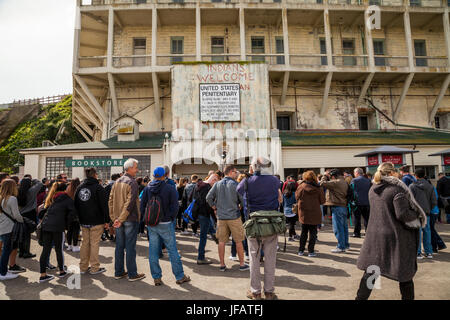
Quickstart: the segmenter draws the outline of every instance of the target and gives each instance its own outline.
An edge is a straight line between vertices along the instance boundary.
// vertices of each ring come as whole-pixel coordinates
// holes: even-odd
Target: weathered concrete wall
[[[40,105],[32,105],[20,106],[21,105],[13,107],[9,110],[4,110],[0,112],[0,144],[13,132],[15,128],[23,122],[35,117],[39,114],[40,109]]]

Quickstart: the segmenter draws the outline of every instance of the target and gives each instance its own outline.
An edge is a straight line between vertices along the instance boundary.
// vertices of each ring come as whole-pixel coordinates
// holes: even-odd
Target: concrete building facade
[[[74,38],[73,83],[73,124],[89,142],[113,141],[117,132],[116,120],[125,113],[138,120],[140,133],[160,134],[164,141],[152,152],[151,167],[165,163],[171,166],[177,175],[186,175],[192,171],[221,166],[221,159],[212,159],[214,164],[197,164],[197,168],[171,162],[169,153],[178,145],[175,132],[198,121],[203,135],[207,129],[217,129],[223,133],[227,128],[280,130],[279,138],[272,146],[272,157],[278,159],[277,171],[282,176],[312,168],[319,172],[331,167],[348,168],[365,165],[364,160],[352,156],[374,146],[387,144],[420,149],[407,163],[426,167],[433,176],[445,169],[436,157],[428,157],[428,153],[437,152],[450,146],[450,97],[448,88],[450,81],[450,40],[449,1],[443,0],[156,0],[77,0],[77,15]],[[199,106],[199,84],[219,84],[228,82],[240,84],[240,121],[201,121]],[[45,149],[24,151],[26,158],[36,157],[39,175],[45,175],[44,165],[49,151]],[[35,165],[26,160],[25,171],[34,170]],[[331,138],[325,143],[314,139],[317,135]],[[88,153],[78,151],[72,157],[82,157]],[[251,154],[241,154],[247,164]],[[366,21],[372,21],[374,28],[368,28]]]

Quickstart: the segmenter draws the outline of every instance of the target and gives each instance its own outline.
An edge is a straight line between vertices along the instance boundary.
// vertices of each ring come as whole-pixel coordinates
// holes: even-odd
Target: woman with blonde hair
[[[43,247],[40,259],[40,271],[41,275],[39,281],[41,283],[54,279],[54,276],[47,275],[46,270],[48,260],[53,245],[54,243],[59,270],[58,277],[61,278],[65,277],[67,273],[64,269],[64,264],[62,247],[63,243],[63,234],[64,232],[77,216],[73,201],[65,191],[67,186],[65,182],[55,182],[50,190],[46,200],[44,208],[40,213],[42,221],[42,239]]]
[[[322,221],[322,213],[321,206],[325,201],[325,197],[323,189],[317,182],[317,177],[313,171],[308,171],[303,174],[303,181],[299,186],[295,194],[298,206],[299,221],[302,223],[302,229],[300,239],[300,243],[298,255],[303,256],[308,236],[309,235],[308,256],[313,257],[317,256],[314,250],[317,237],[317,231],[318,225],[320,225]]]
[[[23,222],[23,219],[20,213],[17,200],[18,190],[16,182],[11,179],[6,179],[1,182],[0,191],[0,239],[3,244],[0,260],[0,280],[7,280],[17,278],[18,275],[8,271],[8,261],[13,250],[17,250],[17,248],[13,248],[13,244],[11,240],[12,233],[15,222]],[[15,263],[13,267],[16,267]],[[17,268],[24,269],[19,267]]]
[[[425,226],[427,220],[425,214],[420,206],[416,201],[409,188],[401,180],[396,177],[396,169],[392,163],[388,162],[379,166],[373,180],[374,184],[369,192],[370,214],[370,221],[357,263],[357,267],[364,272],[357,295],[356,300],[368,300],[373,287],[372,278],[376,279],[380,275],[399,282],[400,291],[403,300],[414,300],[414,289],[413,278],[417,270],[417,254],[419,243],[419,229]],[[373,276],[372,272],[376,272],[377,276]]]

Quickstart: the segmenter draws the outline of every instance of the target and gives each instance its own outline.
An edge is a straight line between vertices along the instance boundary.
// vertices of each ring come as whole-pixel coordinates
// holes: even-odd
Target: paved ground
[[[90,275],[81,276],[81,289],[69,290],[66,285],[67,279],[55,279],[48,283],[38,284],[39,268],[38,257],[26,260],[18,259],[19,264],[28,269],[27,273],[22,273],[18,279],[0,282],[0,299],[40,299],[44,300],[61,299],[180,299],[184,300],[197,299],[201,300],[220,299],[246,299],[245,294],[249,284],[249,272],[239,272],[238,263],[227,260],[227,266],[232,268],[224,273],[218,271],[217,245],[209,239],[207,245],[207,256],[213,260],[214,265],[196,265],[198,237],[177,235],[178,245],[185,271],[193,279],[190,283],[180,286],[176,284],[166,255],[161,261],[165,286],[155,287],[151,278],[148,261],[148,244],[145,238],[139,238],[137,246],[137,263],[139,272],[143,272],[148,276],[142,281],[130,283],[126,279],[114,280],[113,262],[114,244],[108,241],[102,243],[100,251],[100,262],[108,269],[106,273],[94,276]],[[351,249],[346,254],[333,254],[329,251],[336,246],[336,240],[328,222],[319,235],[319,240],[316,246],[318,256],[314,258],[297,256],[298,242],[288,242],[287,253],[279,252],[277,258],[276,291],[281,299],[312,299],[316,300],[337,299],[354,299],[363,272],[356,268],[356,262],[363,240],[350,238]],[[426,259],[418,261],[419,268],[414,280],[417,299],[450,299],[450,249],[446,249],[435,255],[432,260]],[[381,290],[374,290],[371,299],[399,299],[400,295],[397,282],[382,278]],[[437,224],[437,230],[450,248],[450,225],[446,224]],[[78,265],[79,253],[65,252],[66,265]],[[40,254],[41,249],[33,239],[31,252]],[[56,265],[56,256],[52,251],[51,262]],[[226,259],[230,254],[230,245],[226,249]],[[280,237],[280,248],[283,244],[284,238]]]

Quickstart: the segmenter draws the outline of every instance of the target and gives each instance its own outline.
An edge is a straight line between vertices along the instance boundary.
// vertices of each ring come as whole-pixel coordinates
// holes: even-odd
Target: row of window
[[[77,178],[72,176],[72,167],[66,167],[66,160],[72,160],[72,157],[46,157],[46,172],[45,176],[51,179],[56,178],[58,174],[65,173],[70,178]],[[133,158],[139,161],[138,167],[139,171],[138,176],[151,176],[151,156],[124,155],[123,157],[124,159]],[[109,181],[111,176],[111,167],[95,167],[97,171],[98,178],[104,181]],[[85,156],[84,159],[88,160],[99,159],[111,159],[111,156]],[[84,176],[80,177],[77,177],[83,180]]]
[[[251,37],[251,53],[256,54],[265,54],[265,39],[262,35],[257,37]],[[224,37],[211,37],[211,54],[225,54],[225,44]],[[171,37],[171,54],[184,54],[184,37]],[[133,38],[133,55],[146,55],[146,38]],[[355,55],[355,39],[342,39],[342,53],[345,55]],[[426,40],[414,40],[415,57],[427,56],[426,44]],[[385,39],[373,39],[373,45],[374,55],[385,55]],[[284,54],[284,41],[283,37],[275,37],[276,45],[276,54]],[[342,64],[345,66],[353,66],[357,65],[356,57],[344,56]],[[388,66],[386,58],[380,57],[375,57],[375,66]],[[145,57],[135,57],[133,63],[136,66],[140,66],[145,65]],[[326,54],[326,43],[324,38],[320,38],[320,54]],[[427,58],[416,58],[416,66],[427,66]],[[225,56],[212,56],[211,61],[224,61],[228,58]],[[276,64],[285,64],[284,56],[276,56]],[[252,56],[252,61],[265,61],[265,56]],[[183,57],[171,57],[171,63],[183,61]],[[321,59],[321,65],[327,65],[327,57],[322,56]]]

